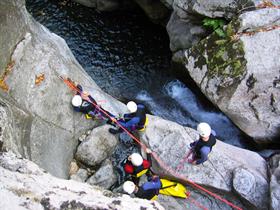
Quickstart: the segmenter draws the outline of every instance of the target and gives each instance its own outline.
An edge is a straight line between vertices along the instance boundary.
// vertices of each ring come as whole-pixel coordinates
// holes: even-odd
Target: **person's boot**
[[[117,134],[123,132],[119,129],[117,129],[109,128],[109,132],[112,134]]]

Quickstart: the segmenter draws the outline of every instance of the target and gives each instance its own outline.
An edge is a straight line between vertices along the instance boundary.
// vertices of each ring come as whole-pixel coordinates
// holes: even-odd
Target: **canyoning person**
[[[127,107],[130,113],[124,114],[124,116],[123,118],[118,120],[118,123],[122,126],[129,131],[134,131],[136,130],[141,131],[145,130],[146,127],[148,122],[148,118],[146,116],[146,109],[144,105],[142,104],[136,104],[135,102],[131,101],[130,100],[127,104]],[[115,134],[123,132],[123,130],[122,128],[116,129],[110,128],[109,131],[110,133]]]
[[[201,164],[201,163],[205,162],[208,158],[209,153],[212,151],[212,147],[216,144],[216,140],[215,135],[216,135],[215,131],[211,129],[210,125],[207,123],[203,122],[198,124],[197,129],[199,135],[199,139],[197,141],[193,142],[190,144],[192,152],[193,157],[189,162],[195,165]]]
[[[140,186],[135,185],[132,181],[126,181],[123,185],[123,189],[126,193],[130,194],[134,193],[135,197],[151,200],[156,200],[159,193],[160,194],[172,196],[183,198],[187,198],[190,194],[187,190],[182,184],[171,181],[165,179],[161,179],[156,175],[152,175],[149,180]]]
[[[104,113],[106,113],[110,116],[114,118],[114,115],[113,115],[109,112],[105,110],[99,105],[98,105],[96,101],[89,93],[85,92],[80,84],[75,83],[76,86],[79,91],[76,92],[72,99],[72,105],[75,111],[84,113],[87,120],[88,119],[100,119],[104,120],[106,119],[108,124],[113,124],[112,120]]]
[[[150,177],[151,173],[150,169],[152,165],[151,155],[152,151],[151,150],[147,148],[146,151],[147,155],[147,159],[143,159],[143,157],[138,153],[133,153],[125,160],[124,165],[124,170],[126,173],[127,174],[131,175],[132,181],[137,185],[138,185],[140,177],[145,174],[149,175]]]

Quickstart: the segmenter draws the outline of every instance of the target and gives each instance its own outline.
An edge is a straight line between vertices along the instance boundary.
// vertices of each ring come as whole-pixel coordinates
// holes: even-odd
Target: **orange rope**
[[[179,174],[164,163],[158,156],[155,152],[150,153],[161,166],[163,168],[174,176],[178,177],[189,184],[201,190],[215,198],[221,201],[235,209],[239,210],[243,209],[239,207],[230,202],[216,194],[206,189],[192,181],[185,178],[183,175]],[[88,101],[88,97],[85,97],[82,93],[75,85],[72,81],[68,79],[64,79],[63,77],[59,76],[59,78],[63,80],[69,88],[81,94],[81,97],[91,103],[111,120],[114,122],[121,128],[133,139],[145,150],[147,149],[147,146],[144,144],[132,134],[115,119],[109,115],[109,114],[104,111],[96,104],[89,100]],[[203,209],[207,209],[204,206]]]

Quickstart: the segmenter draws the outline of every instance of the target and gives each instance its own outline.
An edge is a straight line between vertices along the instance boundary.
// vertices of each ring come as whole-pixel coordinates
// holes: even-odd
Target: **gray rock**
[[[278,210],[280,207],[280,156],[279,154],[274,156],[270,159],[270,209],[273,210]]]
[[[80,182],[85,182],[88,178],[88,171],[85,169],[80,168],[77,172],[77,173],[74,174],[70,176],[70,179],[73,180]]]
[[[238,32],[249,31],[254,31],[265,27],[269,27],[274,25],[278,25],[280,24],[279,15],[279,9],[267,8],[266,9],[262,9],[255,11],[247,12],[239,16],[240,22],[240,27],[238,28]]]
[[[82,163],[92,167],[97,166],[104,160],[111,155],[114,149],[118,142],[117,137],[113,135],[108,132],[109,126],[105,125],[107,126],[102,126],[94,129],[84,142],[82,142],[78,147],[76,155],[76,159],[82,162]]]
[[[276,138],[279,134],[280,122],[280,100],[279,81],[280,49],[279,28],[262,32],[258,30],[251,35],[244,34],[240,34],[240,25],[242,30],[250,31],[251,26],[253,30],[262,26],[265,28],[275,20],[280,19],[280,13],[270,9],[265,9],[245,13],[237,20],[228,25],[226,31],[227,37],[223,39],[214,34],[201,41],[200,43],[185,51],[186,59],[186,69],[205,95],[215,104],[242,130],[258,142],[266,142]],[[258,16],[263,16],[263,18],[254,21]]]
[[[28,175],[32,174],[35,175],[43,175],[43,171],[34,163],[25,159],[21,159],[23,158],[19,157],[12,152],[10,151],[8,151],[8,152],[0,154],[0,166],[4,169],[8,170],[11,172],[15,172],[22,173]]]
[[[213,148],[208,161],[200,165],[193,166],[185,161],[181,162],[186,156],[189,150],[188,145],[194,140],[197,135],[196,131],[179,125],[175,123],[163,120],[157,117],[149,116],[149,124],[141,140],[147,144],[158,156],[164,163],[159,165],[156,161],[153,164],[153,171],[163,176],[172,177],[182,181],[184,183],[186,183],[186,178],[205,187],[209,187],[217,192],[227,195],[229,200],[237,202],[238,204],[242,206],[242,201],[238,201],[235,194],[232,190],[232,181],[233,183],[232,175],[236,168],[245,167],[253,173],[255,177],[256,186],[260,186],[265,187],[263,180],[267,180],[266,164],[265,160],[256,153],[229,145],[219,141],[217,143]],[[257,187],[252,189],[252,194],[259,195],[259,188]],[[268,198],[268,191],[267,194],[263,194],[264,197]],[[240,199],[243,200],[247,200],[247,197]],[[252,203],[248,206],[255,205]],[[214,206],[208,207],[211,209]]]
[[[87,135],[85,134],[82,135],[78,138],[80,142],[84,141],[86,139]]]
[[[173,0],[160,0],[167,8],[172,9]]]
[[[157,202],[139,199],[131,199],[128,195],[114,194],[112,192],[103,190],[98,187],[92,186],[71,180],[64,180],[56,178],[47,173],[43,173],[39,167],[30,161],[19,159],[10,153],[5,153],[0,155],[0,197],[2,198],[0,204],[0,209],[28,209],[32,210],[55,209],[102,209],[106,210],[113,209],[119,210],[126,209],[133,209],[138,210],[142,209],[161,210],[165,209]],[[13,165],[19,165],[26,170],[13,170],[15,169]]]
[[[242,168],[236,168],[233,173],[233,187],[236,192],[242,197],[247,199],[251,204],[253,204],[256,209],[268,209],[268,184],[267,180],[257,174],[252,173],[246,169]]]
[[[109,189],[117,180],[116,172],[114,171],[113,166],[110,160],[108,159],[102,163],[101,167],[97,170],[95,174],[88,179],[87,182],[88,183],[92,185],[96,185],[101,187],[105,189]]]
[[[58,78],[58,75],[67,76],[79,82],[85,87],[91,87],[87,91],[97,100],[106,100],[105,109],[117,114],[119,113],[113,110],[124,110],[125,106],[102,91],[90,78],[78,63],[69,49],[64,40],[52,33],[47,29],[34,21],[27,12],[23,1],[17,0],[7,1],[5,0],[0,2],[0,15],[6,18],[1,18],[0,37],[0,43],[2,48],[0,56],[0,75],[7,74],[5,82],[8,88],[6,92],[0,89],[1,106],[5,108],[5,112],[9,119],[6,124],[5,133],[7,137],[5,141],[5,146],[31,159],[56,176],[68,178],[68,167],[70,162],[73,158],[73,153],[78,143],[78,137],[87,130],[100,125],[102,122],[86,120],[82,114],[78,113],[74,113],[70,103],[72,94],[68,87]],[[44,75],[44,79],[39,83],[35,84],[35,80],[37,75]],[[8,132],[13,134],[13,143],[8,136]],[[12,132],[8,131],[7,127],[12,128]]]
[[[190,47],[194,44],[195,44],[202,39],[201,38],[205,36],[205,31],[202,27],[201,25],[196,24],[191,21],[192,20],[187,18],[185,19],[180,19],[177,15],[176,13],[172,13],[171,17],[167,25],[167,30],[170,40],[170,47],[171,51],[175,52],[182,49],[186,49]]]
[[[179,210],[184,210],[189,209],[194,210],[209,209],[232,210],[233,208],[223,204],[218,200],[210,196],[205,196],[204,194],[194,190],[187,185],[187,189],[190,189],[191,195],[190,194],[191,197],[187,199],[182,199],[160,194],[157,201],[166,209]],[[253,208],[248,208],[244,206],[240,203],[236,203],[237,198],[232,196],[232,195],[228,197],[225,193],[218,194],[218,195],[225,199],[236,202],[234,204],[241,208],[245,210],[246,209],[250,210]]]
[[[157,0],[134,0],[144,11],[149,18],[154,22],[159,23],[164,23],[165,21],[169,16],[170,11],[169,10],[161,1]]]
[[[11,119],[9,116],[9,111],[7,107],[3,106],[2,107],[0,103],[0,142],[2,142],[2,145],[3,149],[6,148],[18,148],[16,147],[18,146],[14,145],[13,138],[13,132]],[[0,149],[2,149],[1,147]]]
[[[180,8],[188,13],[197,14],[213,18],[222,17],[228,18],[230,19],[235,16],[238,12],[241,12],[243,8],[253,8],[258,5],[263,1],[259,0],[247,0],[243,1],[227,0],[210,0],[212,1],[204,0],[196,0],[192,1],[182,0],[174,0],[173,6]]]
[[[98,11],[103,12],[107,11],[108,12],[123,9],[133,8],[134,5],[133,2],[132,2],[128,0],[73,0],[76,2],[88,7],[96,8]]]

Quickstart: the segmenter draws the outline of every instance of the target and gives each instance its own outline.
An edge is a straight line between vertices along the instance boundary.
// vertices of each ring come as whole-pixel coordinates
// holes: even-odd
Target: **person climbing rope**
[[[146,127],[148,122],[148,118],[146,117],[146,113],[145,106],[142,104],[136,104],[135,102],[131,101],[130,100],[127,104],[127,107],[130,113],[124,114],[124,115],[123,119],[118,120],[118,123],[126,129],[131,132],[136,130],[141,131],[145,130]],[[119,128],[120,129],[116,129],[110,128],[109,131],[110,133],[115,134],[123,132],[123,129]]]
[[[75,83],[76,86],[79,91],[76,92],[72,99],[72,105],[75,111],[84,113],[87,120],[88,119],[106,119],[108,124],[114,125],[111,119],[110,119],[103,113],[106,112],[109,116],[114,117],[111,113],[105,110],[100,106],[98,104],[98,108],[96,105],[97,103],[96,101],[89,93],[85,92],[80,84]]]
[[[201,163],[205,162],[208,158],[209,153],[212,151],[212,147],[216,144],[216,137],[215,139],[216,134],[214,130],[212,130],[209,124],[204,122],[200,123],[199,123],[197,127],[197,130],[199,134],[199,140],[195,141],[190,144],[192,152],[193,157],[189,162],[195,165],[201,164]]]
[[[146,174],[149,176],[151,173],[150,169],[152,165],[151,155],[152,151],[148,148],[146,148],[147,158],[148,159],[143,159],[141,155],[138,153],[134,153],[129,156],[128,157],[125,161],[124,164],[124,171],[128,174],[130,174],[133,182],[137,185],[138,185],[140,178],[142,175]]]
[[[132,181],[126,181],[123,185],[123,189],[126,193],[130,194],[134,193],[135,197],[151,200],[156,200],[158,195],[158,194],[162,194],[172,196],[183,198],[187,198],[190,194],[187,190],[182,184],[171,181],[164,179],[160,179],[158,175],[154,175],[149,178],[147,182],[146,182],[140,186],[135,185]]]

